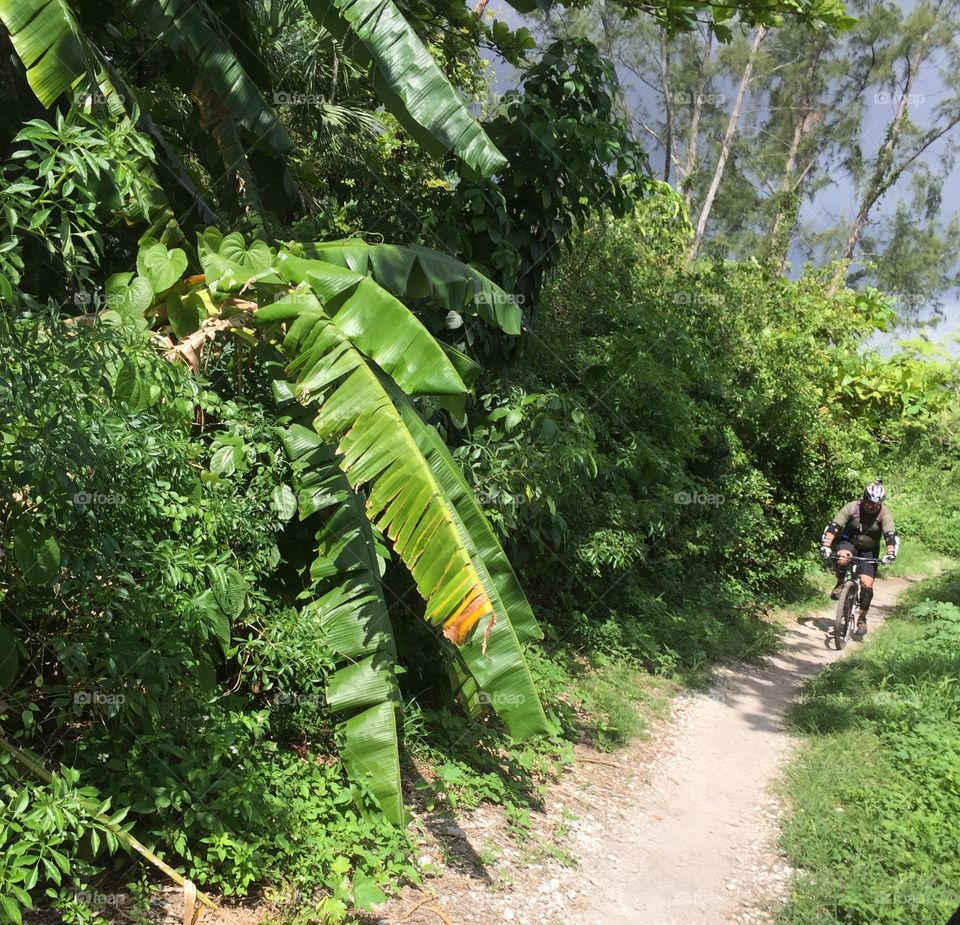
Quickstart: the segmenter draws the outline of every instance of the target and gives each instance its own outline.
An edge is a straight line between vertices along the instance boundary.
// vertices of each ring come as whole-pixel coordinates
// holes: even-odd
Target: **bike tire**
[[[844,584],[839,597],[834,625],[834,637],[837,650],[843,649],[850,634],[850,628],[853,618],[853,609],[856,591],[855,582],[849,581]]]

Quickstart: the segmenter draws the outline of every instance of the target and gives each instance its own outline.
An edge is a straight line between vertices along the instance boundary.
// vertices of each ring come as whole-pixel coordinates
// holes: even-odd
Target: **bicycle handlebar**
[[[883,564],[882,559],[871,557],[851,556],[850,559],[854,561],[877,564]],[[826,558],[832,559],[836,559],[840,557],[835,553]]]

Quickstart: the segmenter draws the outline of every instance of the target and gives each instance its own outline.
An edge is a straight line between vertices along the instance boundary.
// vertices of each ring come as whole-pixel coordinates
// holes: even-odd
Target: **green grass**
[[[811,681],[788,719],[793,729],[808,740],[787,773],[783,788],[792,807],[781,838],[789,859],[800,870],[791,899],[780,916],[784,925],[825,925],[943,925],[960,903],[960,673],[960,572],[954,571],[911,588],[895,614],[858,653],[832,665]]]
[[[919,540],[910,540],[902,545],[896,561],[892,565],[883,567],[882,574],[889,577],[897,577],[916,576],[929,577],[937,574],[956,562],[944,554],[936,552]]]
[[[665,717],[669,713],[668,683],[628,663],[611,661],[583,674],[578,680],[574,694],[583,712],[587,738],[601,750],[611,751],[626,745],[635,738],[647,736],[650,719]]]

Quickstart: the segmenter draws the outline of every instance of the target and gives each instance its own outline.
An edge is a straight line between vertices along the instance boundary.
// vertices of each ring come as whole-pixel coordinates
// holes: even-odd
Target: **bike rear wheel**
[[[852,581],[847,581],[841,590],[838,602],[834,626],[834,636],[837,650],[844,648],[848,639],[852,634],[853,612],[856,595],[856,584]]]

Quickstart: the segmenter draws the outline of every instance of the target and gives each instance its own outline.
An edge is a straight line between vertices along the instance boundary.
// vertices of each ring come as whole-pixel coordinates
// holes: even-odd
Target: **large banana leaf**
[[[43,105],[48,108],[62,94],[86,74],[91,72],[88,48],[68,4],[60,0],[0,0],[0,17],[9,33],[14,48],[25,66],[30,87]]]
[[[446,254],[418,245],[369,244],[361,239],[293,245],[293,249],[305,256],[346,267],[358,273],[371,275],[377,283],[399,298],[417,298],[430,297],[447,310],[472,312],[509,334],[518,335],[521,330],[522,314],[516,300],[491,280],[472,267]]]
[[[397,552],[409,569],[427,605],[427,620],[442,625],[445,636],[460,645],[477,623],[494,614],[477,571],[460,541],[451,510],[374,369],[305,288],[284,300],[259,310],[257,317],[260,322],[293,321],[282,346],[293,359],[288,369],[297,376],[300,400],[318,400],[319,411],[313,427],[323,440],[336,440],[341,454],[340,465],[354,489],[368,484],[367,515],[392,541]]]
[[[428,152],[441,157],[451,150],[475,173],[488,177],[506,165],[506,160],[486,134],[440,69],[414,30],[391,0],[307,0],[308,7],[319,22],[343,43],[346,54],[369,69],[374,88],[384,105]]]
[[[125,0],[132,23],[146,35],[157,37],[174,51],[181,53],[190,59],[209,87],[220,97],[232,116],[252,134],[255,140],[282,154],[293,150],[294,143],[279,121],[271,105],[266,101],[229,46],[220,37],[204,14],[205,5],[194,0]]]
[[[292,358],[289,369],[298,379],[297,391],[301,401],[317,400],[319,410],[313,426],[321,440],[337,441],[341,466],[353,488],[367,487],[367,516],[391,541],[427,603],[426,620],[442,627],[444,636],[461,648],[470,670],[515,737],[522,737],[546,730],[546,721],[502,599],[488,571],[475,554],[462,520],[395,404],[390,391],[375,368],[369,364],[336,320],[304,286],[283,301],[260,309],[257,316],[260,323],[290,322],[283,348]],[[361,348],[382,369],[387,370],[394,347],[382,331],[379,343]],[[414,364],[402,368],[407,380],[404,391],[420,392],[433,373]],[[291,270],[281,262],[281,273]]]
[[[372,531],[360,499],[338,467],[333,447],[321,440],[314,431],[294,423],[283,431],[283,445],[298,474],[297,484],[302,520],[324,510],[327,516],[317,535],[317,557],[311,566],[311,577],[321,593],[302,610],[304,620],[318,620],[330,648],[339,658],[338,668],[327,681],[327,701],[332,710],[347,716],[337,726],[341,757],[350,776],[365,782],[375,796],[388,819],[397,824],[405,823],[400,774],[397,721],[400,698],[395,671],[396,651],[386,605],[382,595]],[[292,395],[288,383],[275,383],[275,393],[281,403]]]
[[[475,560],[479,562],[479,569],[492,598],[498,598],[502,603],[501,608],[510,614],[510,621],[517,637],[523,641],[541,639],[543,635],[517,577],[462,472],[435,428],[425,423],[409,401],[399,395],[393,397],[402,417],[447,497],[454,507],[464,541]]]
[[[515,737],[524,738],[547,731],[547,721],[520,647],[520,640],[541,639],[542,633],[514,571],[474,497],[472,490],[436,430],[421,419],[405,396],[395,394],[394,399],[404,422],[453,508],[455,522],[498,618],[485,638],[475,634],[457,650],[480,691],[473,691],[462,672],[453,674],[462,685],[461,696],[471,713],[476,711],[476,701],[490,705],[501,717]],[[509,619],[500,621],[499,614],[509,614]]]

